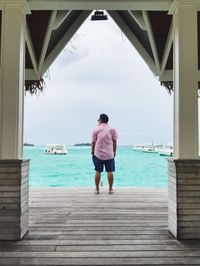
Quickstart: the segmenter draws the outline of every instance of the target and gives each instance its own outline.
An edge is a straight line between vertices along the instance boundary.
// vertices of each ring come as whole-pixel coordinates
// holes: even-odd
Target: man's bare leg
[[[99,193],[99,187],[101,176],[101,172],[96,171],[95,175],[95,179],[96,191],[98,195]]]
[[[107,174],[108,178],[109,188],[109,193],[111,194],[113,191],[113,185],[114,177],[113,172],[108,172]]]

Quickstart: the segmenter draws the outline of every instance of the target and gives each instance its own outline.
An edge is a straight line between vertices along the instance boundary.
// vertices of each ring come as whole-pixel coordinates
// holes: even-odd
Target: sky
[[[51,66],[45,78],[46,87],[43,93],[37,96],[26,95],[25,100],[24,131],[24,142],[32,143],[35,145],[44,145],[48,143],[62,143],[68,145],[91,142],[91,135],[93,130],[97,125],[98,114],[105,113],[109,115],[109,124],[117,130],[118,134],[118,141],[119,145],[123,145],[146,144],[151,142],[165,144],[172,142],[173,126],[173,96],[169,95],[164,87],[161,87],[159,82],[149,69],[147,65],[111,18],[107,21],[92,21],[88,18]]]

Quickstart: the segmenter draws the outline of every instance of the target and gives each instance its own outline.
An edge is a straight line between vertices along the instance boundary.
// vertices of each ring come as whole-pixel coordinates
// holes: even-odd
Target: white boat
[[[158,150],[162,148],[164,146],[160,144],[155,144],[151,143],[153,144],[137,144],[133,146],[134,151],[140,151],[148,153],[158,153]]]
[[[173,147],[166,147],[164,148],[158,150],[160,151],[158,151],[160,156],[167,156],[172,157],[173,155]]]
[[[143,152],[152,153],[157,153],[157,149],[153,146],[147,146],[142,149]]]
[[[68,153],[65,145],[63,144],[47,144],[44,151],[45,151],[46,154],[53,154],[64,155]]]
[[[140,144],[136,144],[133,146],[133,150],[136,151],[142,151],[145,146],[146,145]]]

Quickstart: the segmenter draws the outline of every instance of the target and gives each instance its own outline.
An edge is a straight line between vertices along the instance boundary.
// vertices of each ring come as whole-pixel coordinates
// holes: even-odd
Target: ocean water
[[[62,155],[44,154],[44,147],[32,146],[34,147],[24,147],[24,158],[31,159],[30,164],[30,187],[35,187],[39,188],[44,187],[87,187],[94,186],[94,182],[93,178],[94,174],[94,168],[90,151],[90,147],[67,147],[68,153],[67,155]],[[141,187],[167,187],[167,158],[155,153],[146,153],[138,151],[134,151],[132,147],[118,147],[116,159],[116,168],[114,185],[120,187],[132,186]],[[102,177],[103,185],[107,187],[107,177],[105,172],[103,172]]]

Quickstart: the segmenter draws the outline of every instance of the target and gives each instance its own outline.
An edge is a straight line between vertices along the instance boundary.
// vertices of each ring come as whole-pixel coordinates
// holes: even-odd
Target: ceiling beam
[[[40,75],[32,69],[25,69],[25,80],[40,80]]]
[[[129,11],[129,13],[134,19],[140,27],[142,30],[146,31],[146,27],[142,12],[143,11]]]
[[[140,55],[147,64],[156,77],[158,75],[155,64],[154,60],[152,58],[142,45],[134,34],[123,20],[118,14],[116,11],[108,11],[109,14],[113,19],[122,31],[126,36],[131,43],[135,48]]]
[[[169,10],[171,5],[173,2],[173,0],[84,0],[86,1],[80,0],[27,0],[27,4],[28,3],[31,10],[95,10],[101,10],[99,9],[108,10]]]
[[[42,72],[41,71],[43,67],[44,61],[48,47],[51,36],[53,30],[56,17],[57,11],[53,11],[50,17],[45,36],[42,49],[39,62],[38,72]]]
[[[26,69],[25,72],[25,80],[39,80],[41,76],[32,69]],[[162,76],[159,77],[159,81],[172,81],[173,79],[173,70],[165,70],[162,75]],[[200,81],[200,70],[198,70],[198,81]]]
[[[173,70],[165,70],[159,78],[159,81],[173,81]],[[200,70],[198,70],[198,81],[200,81]]]
[[[38,65],[36,57],[35,52],[33,45],[31,36],[29,30],[28,26],[26,23],[25,38],[25,39],[29,53],[33,67],[34,70],[37,74],[38,69]]]
[[[160,76],[161,76],[165,69],[169,55],[172,45],[173,41],[173,23],[172,21],[170,26],[168,35],[166,43],[163,54],[161,65],[161,71]]]
[[[37,73],[32,69],[26,69],[25,72],[25,80],[39,80],[41,77],[42,76]],[[159,81],[172,81],[173,79],[173,70],[165,70],[162,75],[163,76],[159,77]],[[198,73],[199,79],[200,82],[200,69]]]
[[[149,40],[153,54],[154,59],[158,75],[160,76],[160,67],[161,69],[160,64],[158,54],[156,43],[153,32],[151,22],[147,11],[142,11],[143,17],[144,17],[144,21],[146,26],[147,33],[149,38]]]
[[[3,10],[5,6],[5,5],[9,4],[7,5],[13,5],[20,4],[21,6],[22,8],[23,6],[23,11],[27,14],[31,14],[31,11],[29,6],[27,0],[0,0],[0,10]]]
[[[78,29],[87,18],[90,15],[91,11],[83,11],[77,19],[67,31],[64,35],[60,40],[59,42],[45,60],[41,71],[41,75],[43,75],[48,69],[53,62],[64,48],[76,32]]]
[[[173,81],[173,70],[165,70],[159,78],[159,81]]]
[[[53,26],[53,30],[55,30],[59,28],[66,18],[70,13],[72,11],[66,10],[60,10],[62,11],[57,11],[57,13],[55,21]]]

